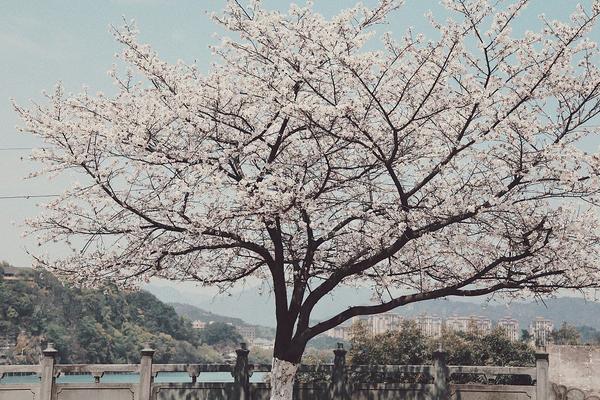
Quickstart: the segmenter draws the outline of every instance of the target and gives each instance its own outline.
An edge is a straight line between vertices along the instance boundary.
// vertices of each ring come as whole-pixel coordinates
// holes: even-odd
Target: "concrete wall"
[[[0,389],[0,400],[35,400],[39,399],[39,387],[34,385],[3,385]]]
[[[355,385],[347,400],[441,400],[433,394],[433,385],[429,384],[417,385],[385,383],[387,384],[365,384]],[[201,384],[193,385],[176,383],[178,384],[167,384],[155,385],[153,400],[234,400],[233,387],[229,384]],[[531,386],[474,385],[451,385],[450,400],[528,400],[535,399],[535,387]],[[331,400],[328,384],[314,384],[312,385],[302,385],[295,388],[294,400]],[[249,400],[269,400],[269,385],[258,383],[250,385]]]
[[[55,393],[52,398],[56,400],[136,400],[136,385],[124,384],[109,384],[103,383],[101,387],[96,384],[59,384],[55,385]]]
[[[547,349],[550,361],[549,368],[549,380],[555,384],[567,387],[576,387],[584,391],[600,394],[600,348],[588,346],[575,346],[549,345]]]

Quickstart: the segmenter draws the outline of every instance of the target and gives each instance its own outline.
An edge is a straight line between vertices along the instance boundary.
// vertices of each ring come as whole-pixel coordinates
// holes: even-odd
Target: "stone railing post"
[[[54,366],[56,361],[56,357],[58,352],[54,347],[53,343],[48,343],[46,348],[43,352],[43,357],[41,361],[40,400],[52,400],[54,389],[55,378],[54,373]]]
[[[337,400],[348,400],[349,398],[350,391],[347,385],[346,368],[346,356],[347,352],[343,347],[343,343],[338,343],[337,347],[334,351],[334,362],[332,372],[332,379],[330,393],[330,398]]]
[[[241,400],[250,400],[249,381],[250,375],[249,370],[248,357],[249,351],[246,343],[240,343],[240,349],[236,349],[236,363],[234,367],[233,374],[235,386],[235,398]]]
[[[153,362],[153,357],[155,350],[146,345],[141,351],[141,359],[139,369],[139,383],[137,400],[151,400],[152,390],[153,374],[152,370]]]
[[[434,379],[433,394],[432,398],[442,400],[446,400],[450,398],[449,370],[446,362],[447,358],[447,353],[440,349],[440,350],[433,352],[433,377]]]
[[[545,352],[537,352],[535,356],[536,360],[536,400],[545,400],[549,399],[550,390],[548,372],[549,374],[549,354]]]

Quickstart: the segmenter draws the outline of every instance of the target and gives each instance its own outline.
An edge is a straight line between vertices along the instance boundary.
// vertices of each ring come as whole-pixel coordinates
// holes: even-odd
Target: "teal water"
[[[155,379],[155,383],[180,383],[191,382],[191,379],[187,373],[179,372],[173,373],[159,373]],[[106,374],[101,378],[101,382],[110,383],[137,383],[139,380],[139,374]],[[230,373],[224,372],[213,372],[209,373],[201,373],[196,382],[233,382],[233,378]],[[39,382],[39,378],[35,375],[25,375],[21,376],[6,376],[0,380],[0,384],[34,384]],[[62,375],[55,381],[58,383],[94,383],[94,378],[90,375]],[[266,373],[262,372],[254,372],[249,381],[253,383],[263,382],[265,378]]]

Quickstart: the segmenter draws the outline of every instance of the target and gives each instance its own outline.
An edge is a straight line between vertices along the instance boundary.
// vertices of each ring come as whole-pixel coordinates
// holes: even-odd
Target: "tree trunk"
[[[298,368],[298,364],[273,357],[272,368],[270,380],[271,384],[271,395],[270,400],[292,400],[293,396],[293,391],[295,376]]]

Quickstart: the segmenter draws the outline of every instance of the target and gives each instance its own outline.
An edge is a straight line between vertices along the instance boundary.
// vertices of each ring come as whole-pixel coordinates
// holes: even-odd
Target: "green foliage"
[[[252,364],[271,364],[273,357],[273,348],[251,347],[249,355],[249,362]],[[304,364],[304,359],[303,362]]]
[[[401,330],[373,336],[369,332],[365,325],[361,323],[355,324],[351,329],[351,348],[349,352],[349,361],[354,364],[364,365],[387,364],[432,364],[432,352],[442,347],[448,354],[448,363],[452,365],[484,365],[507,366],[529,366],[535,364],[535,350],[527,344],[519,341],[511,342],[501,330],[495,330],[487,335],[479,335],[448,332],[444,332],[441,338],[433,339],[424,337],[413,322],[408,321],[403,323]]]
[[[352,364],[364,365],[376,363],[370,355],[371,348],[374,346],[375,338],[371,337],[369,329],[367,325],[364,321],[359,321],[351,325],[350,330],[350,350],[348,354],[348,361]]]
[[[600,345],[600,331],[592,327],[588,326],[583,326],[579,327],[576,327],[581,337],[582,344],[593,345]]]
[[[348,342],[341,339],[328,336],[321,334],[311,339],[307,344],[307,349],[324,350],[331,352],[331,350],[336,348],[338,343],[343,343],[347,347]]]
[[[505,335],[503,331],[497,329],[486,335],[481,335],[447,332],[445,332],[442,338],[432,341],[434,347],[441,345],[448,353],[448,363],[454,365],[484,365],[507,366],[530,366],[535,364],[535,351],[531,346],[524,342],[518,341],[513,342]]]
[[[521,329],[521,335],[520,340],[523,342],[528,343],[532,341],[533,341],[533,335],[526,329]]]
[[[236,346],[243,341],[243,339],[234,326],[228,324],[223,322],[215,322],[208,325],[203,329],[201,331],[201,337],[203,342],[209,345],[226,346]]]
[[[391,331],[374,337],[370,337],[367,328],[360,323],[353,327],[351,345],[349,356],[352,363],[365,365],[372,364],[401,364],[405,365],[422,364],[428,359],[430,351],[427,340],[420,332],[416,325],[413,321],[404,321],[400,331]]]
[[[2,277],[4,275],[5,269],[10,267],[10,263],[9,265],[6,261],[0,261],[0,277]]]
[[[566,322],[563,322],[561,326],[558,330],[554,330],[551,334],[551,338],[553,343],[559,345],[577,345],[582,344],[581,336],[578,330],[573,326],[568,325]]]
[[[52,341],[59,352],[60,363],[122,363],[137,362],[140,357],[140,350],[147,342],[156,348],[156,362],[170,363],[201,362],[216,362],[222,359],[214,349],[202,345],[202,339],[197,331],[193,329],[189,321],[178,316],[173,308],[163,303],[147,292],[124,293],[111,286],[100,290],[83,290],[62,285],[56,278],[46,271],[33,271],[30,280],[3,280],[0,274],[0,336],[6,336],[15,340],[22,351],[9,355],[9,362],[38,362],[24,353],[39,355],[41,345]],[[222,339],[237,344],[239,335],[231,336]],[[218,337],[211,342],[219,343]]]

